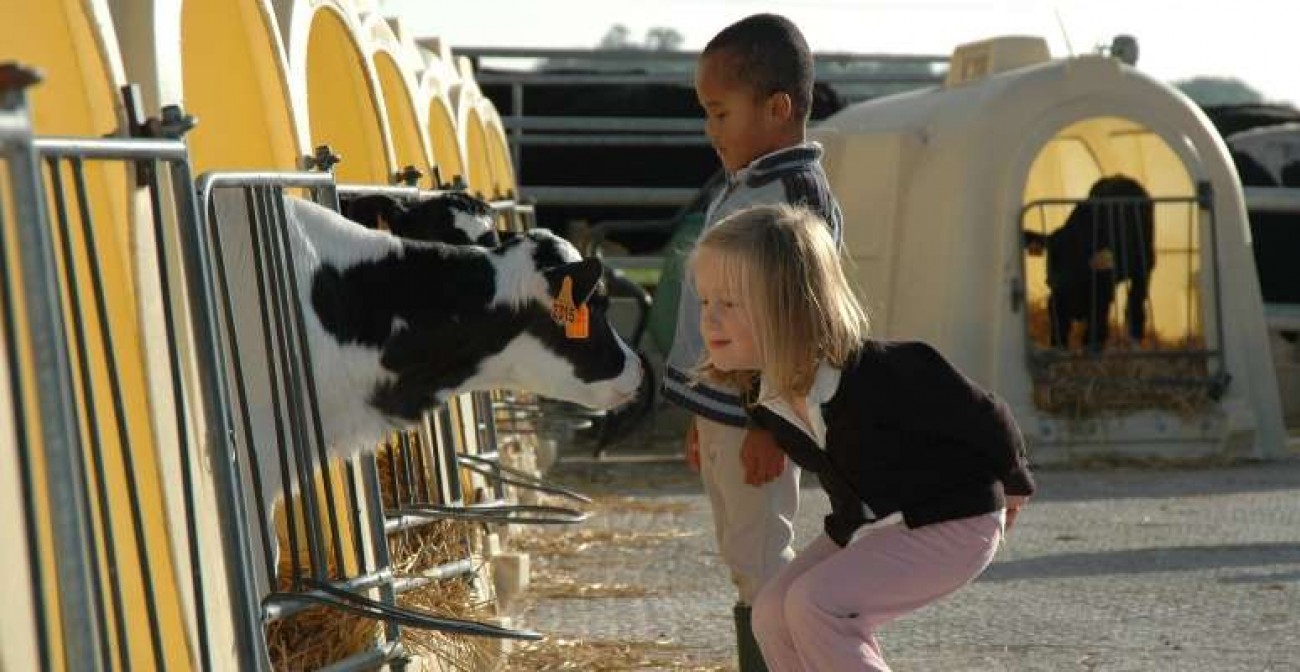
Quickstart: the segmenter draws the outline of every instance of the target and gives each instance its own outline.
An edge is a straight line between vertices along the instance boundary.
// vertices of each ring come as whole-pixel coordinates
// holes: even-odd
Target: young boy
[[[756,14],[725,28],[708,43],[699,60],[695,82],[697,97],[706,114],[706,132],[727,173],[727,182],[706,213],[706,229],[733,212],[754,205],[785,203],[807,206],[828,222],[838,245],[842,216],[820,165],[821,147],[804,139],[811,106],[814,77],[813,58],[802,34],[790,20],[771,14]],[[666,362],[664,396],[695,414],[686,437],[687,461],[698,470],[712,506],[719,551],[740,594],[734,611],[741,672],[766,670],[750,627],[751,604],[760,587],[793,559],[793,521],[798,505],[798,467],[787,462],[769,432],[749,428],[737,390],[692,381],[691,374],[705,353],[699,328],[700,304],[695,288],[687,277],[679,304],[674,344]]]

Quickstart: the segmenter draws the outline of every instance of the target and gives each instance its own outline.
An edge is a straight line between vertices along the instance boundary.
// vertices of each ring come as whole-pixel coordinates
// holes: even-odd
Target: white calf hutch
[[[1038,463],[1107,455],[1180,459],[1226,455],[1265,458],[1282,454],[1285,438],[1241,189],[1224,145],[1193,103],[1171,88],[1112,58],[1093,56],[1051,60],[1041,38],[1005,38],[959,47],[944,86],[863,102],[826,119],[811,135],[826,147],[825,164],[845,214],[847,252],[880,338],[925,339],[937,345],[973,378],[1003,396],[1013,408]],[[1049,290],[1045,263],[1025,250],[1026,233],[1053,234],[1098,178],[1123,174],[1142,184],[1154,215],[1154,258],[1144,263],[1150,286],[1141,341],[1112,342],[1087,353],[1049,345],[1043,331]],[[1064,410],[1051,400],[1066,390],[1079,391],[1082,402]],[[1120,315],[1128,295],[1120,288],[1109,316]],[[1137,387],[1132,403],[1110,403]]]

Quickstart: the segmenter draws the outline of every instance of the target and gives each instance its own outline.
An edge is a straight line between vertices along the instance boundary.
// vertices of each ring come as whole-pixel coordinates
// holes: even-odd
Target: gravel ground
[[[1039,470],[1041,489],[991,568],[969,588],[882,629],[881,640],[895,670],[992,671],[1230,671],[1300,670],[1300,454],[1276,462],[1199,468]],[[680,419],[670,415],[656,421],[654,433],[617,447],[599,462],[578,451],[563,455],[550,477],[598,496],[593,518],[578,529],[532,531],[515,540],[532,553],[533,583],[521,623],[551,635],[546,645],[512,654],[508,669],[654,670],[734,670],[731,613],[734,594],[715,549],[708,506],[696,478],[676,455]],[[809,480],[797,524],[800,545],[812,540],[827,509],[824,494]]]

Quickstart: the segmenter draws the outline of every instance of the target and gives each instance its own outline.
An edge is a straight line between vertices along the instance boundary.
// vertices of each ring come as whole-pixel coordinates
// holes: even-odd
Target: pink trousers
[[[770,672],[806,671],[847,672],[856,670],[889,671],[875,633],[880,626],[954,592],[978,576],[992,560],[1002,534],[1002,512],[998,512],[911,529],[901,523],[883,527],[841,548],[823,534],[797,555],[796,559],[762,587],[753,605],[753,629]]]

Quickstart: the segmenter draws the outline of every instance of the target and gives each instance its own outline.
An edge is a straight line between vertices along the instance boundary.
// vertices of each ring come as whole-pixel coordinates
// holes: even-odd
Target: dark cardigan
[[[859,527],[899,511],[910,528],[994,512],[1005,506],[1004,494],[1031,495],[1036,490],[1024,452],[1023,440],[1007,405],[962,375],[932,347],[923,343],[868,341],[854,358],[844,366],[836,392],[821,408],[826,427],[826,449],[820,448],[812,437],[767,407],[757,404],[758,384],[747,393],[747,409],[756,425],[773,433],[777,442],[795,463],[817,474],[831,501],[832,511],[825,521],[825,531],[838,545],[845,546]]]

